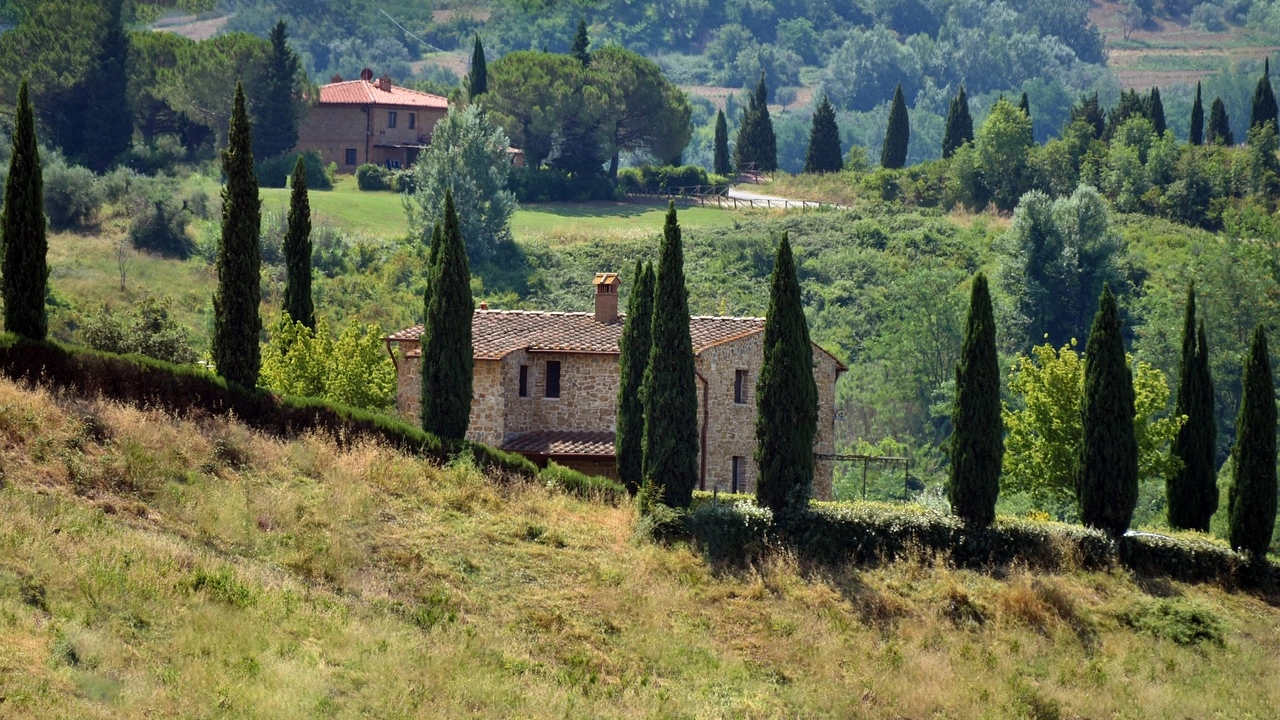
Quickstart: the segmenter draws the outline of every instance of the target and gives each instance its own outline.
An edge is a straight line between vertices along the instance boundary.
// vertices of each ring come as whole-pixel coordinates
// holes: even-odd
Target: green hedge
[[[547,467],[539,472],[538,481],[546,486],[589,501],[601,501],[616,505],[629,496],[625,487],[613,480],[600,476],[590,476],[577,470],[560,465],[550,460]]]
[[[953,516],[915,506],[863,502],[851,503],[815,502],[803,516],[784,526],[775,524],[769,510],[757,507],[751,496],[697,493],[690,509],[682,512],[661,506],[641,520],[640,531],[660,541],[691,541],[711,561],[734,565],[749,563],[771,548],[788,548],[802,559],[826,565],[853,563],[871,565],[895,560],[915,552],[942,557],[961,567],[994,567],[1019,563],[1045,570],[1064,568],[1102,569],[1119,565],[1144,575],[1160,575],[1187,582],[1210,582],[1232,587],[1274,587],[1279,573],[1271,564],[1249,562],[1243,556],[1208,541],[1141,533],[1124,536],[1118,543],[1104,533],[1077,525],[1002,517],[985,530],[971,530]]]
[[[159,407],[182,417],[197,412],[219,415],[232,414],[241,422],[259,431],[286,438],[317,430],[343,440],[369,436],[398,449],[442,462],[467,454],[484,470],[530,478],[536,477],[538,468],[525,458],[476,443],[443,440],[409,424],[384,415],[310,398],[279,397],[261,389],[248,390],[195,366],[176,365],[138,356],[124,356],[65,346],[52,342],[32,342],[7,333],[0,335],[0,372],[13,380],[44,384],[92,397],[96,395],[137,405]]]
[[[700,166],[688,165],[679,167],[646,165],[621,170],[618,175],[618,186],[625,191],[662,194],[676,194],[700,186],[704,192],[725,190],[728,186],[728,179],[722,176],[710,174]]]

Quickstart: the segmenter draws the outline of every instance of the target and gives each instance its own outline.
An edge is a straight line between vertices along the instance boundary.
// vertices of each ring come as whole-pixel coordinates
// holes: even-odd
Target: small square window
[[[747,380],[747,370],[740,369],[735,371],[734,390],[734,402],[737,404],[746,404],[748,391]]]
[[[346,165],[356,165],[358,161],[357,152],[357,148],[347,148],[345,151],[345,156],[344,160]]]
[[[544,395],[548,398],[560,398],[560,381],[561,363],[558,361],[547,361],[546,366],[545,391]]]
[[[408,129],[416,129],[416,113],[409,113],[408,118]]]
[[[396,111],[388,111],[388,128],[395,128],[397,123],[397,115]]]
[[[737,493],[745,486],[744,469],[744,458],[740,456],[732,456],[731,493]]]
[[[519,368],[519,387],[518,391],[519,397],[528,397],[528,387],[529,365],[521,365]]]

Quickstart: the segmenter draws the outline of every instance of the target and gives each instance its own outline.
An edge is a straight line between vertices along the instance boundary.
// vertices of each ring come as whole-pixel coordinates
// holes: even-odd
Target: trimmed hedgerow
[[[770,548],[785,547],[804,560],[829,565],[882,563],[914,553],[937,556],[962,567],[992,567],[1019,563],[1047,571],[1062,568],[1101,569],[1120,565],[1143,575],[1160,575],[1186,582],[1210,582],[1228,586],[1269,587],[1275,584],[1276,568],[1268,564],[1249,563],[1245,557],[1208,541],[1142,533],[1129,534],[1115,541],[1104,532],[1077,525],[1002,517],[983,530],[968,528],[956,517],[920,507],[875,503],[813,502],[806,513],[783,525],[775,524],[768,510],[757,507],[749,496],[698,492],[689,511],[681,512],[659,506],[641,522],[640,532],[659,541],[689,541],[714,562],[735,565],[751,562]]]
[[[384,415],[310,398],[280,397],[260,389],[248,390],[196,366],[172,364],[139,356],[125,356],[65,346],[58,343],[29,341],[7,333],[0,335],[0,372],[14,380],[42,383],[88,395],[97,395],[128,403],[162,408],[181,417],[196,412],[218,415],[231,414],[248,426],[276,437],[291,437],[311,431],[321,431],[343,441],[363,437],[375,438],[399,450],[444,462],[467,454],[484,470],[534,478],[538,468],[525,458],[476,443],[443,440],[409,424]]]
[[[538,473],[538,481],[546,486],[588,501],[600,501],[615,505],[630,495],[620,483],[602,476],[591,476],[577,470],[563,466],[552,461]]]

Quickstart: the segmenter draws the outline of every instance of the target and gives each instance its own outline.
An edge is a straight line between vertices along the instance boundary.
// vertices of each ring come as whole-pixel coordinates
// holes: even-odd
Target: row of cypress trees
[[[1118,537],[1128,530],[1138,498],[1138,444],[1134,426],[1135,394],[1123,343],[1119,308],[1109,286],[1104,286],[1085,351],[1085,379],[1082,409],[1084,434],[1077,473],[1077,500],[1083,522]],[[995,325],[987,279],[980,272],[974,279],[964,341],[957,369],[950,456],[949,496],[954,513],[969,524],[983,528],[994,520],[1004,448],[1000,396],[1000,372],[995,340]],[[1263,557],[1271,541],[1277,503],[1275,396],[1265,331],[1258,326],[1244,363],[1243,388],[1228,510],[1229,538],[1232,547]],[[1203,320],[1197,325],[1194,287],[1189,288],[1184,326],[1182,367],[1175,412],[1187,418],[1170,450],[1182,463],[1181,471],[1168,479],[1169,522],[1174,528],[1206,531],[1218,501],[1214,463],[1215,435],[1212,386]]]

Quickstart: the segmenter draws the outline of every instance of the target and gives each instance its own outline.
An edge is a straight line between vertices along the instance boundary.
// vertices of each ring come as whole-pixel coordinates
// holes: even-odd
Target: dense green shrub
[[[602,476],[590,476],[580,471],[560,465],[552,461],[538,473],[538,481],[546,486],[589,501],[600,501],[615,505],[629,496],[626,490],[620,483]]]
[[[728,188],[728,179],[722,176],[710,174],[701,166],[687,165],[678,167],[647,165],[620,170],[618,180],[619,188],[626,192],[633,192],[663,194],[677,194],[692,193],[696,187],[703,192],[721,192]]]
[[[257,160],[255,164],[255,171],[259,180],[260,187],[279,188],[286,187],[294,169],[298,158],[302,157],[305,169],[307,187],[311,190],[332,190],[336,172],[336,164],[325,165],[319,151],[312,150],[301,153],[287,153]]]
[[[535,168],[525,167],[512,170],[508,175],[508,189],[515,195],[517,202],[525,203],[556,202],[580,202],[616,199],[617,189],[606,175],[598,173],[574,173],[552,168]]]
[[[309,398],[281,397],[259,389],[247,390],[196,366],[180,366],[146,358],[121,356],[66,346],[53,342],[29,341],[8,333],[0,335],[0,372],[15,381],[36,382],[90,396],[96,395],[132,404],[163,409],[181,417],[195,414],[234,415],[238,420],[259,431],[286,439],[317,430],[342,442],[352,442],[360,438],[374,438],[404,452],[412,453],[444,463],[457,456],[468,456],[488,472],[530,478],[537,476],[537,468],[526,458],[467,441],[446,441],[390,416]]]
[[[195,242],[186,234],[187,214],[185,206],[178,206],[171,200],[155,200],[148,210],[135,214],[130,222],[128,233],[131,244],[135,249],[161,256],[185,260],[195,252]]]
[[[357,185],[361,191],[386,191],[392,189],[392,171],[380,165],[369,163],[358,166],[356,173]]]
[[[44,185],[44,207],[52,228],[62,230],[85,226],[94,220],[105,199],[103,189],[99,179],[90,169],[76,165],[69,165],[59,156],[55,155],[44,163],[43,171]]]
[[[126,312],[113,312],[104,305],[97,314],[85,322],[81,331],[87,345],[96,350],[120,354],[136,354],[176,364],[189,364],[197,362],[198,356],[192,347],[186,329],[170,317],[171,300],[147,295]]]

